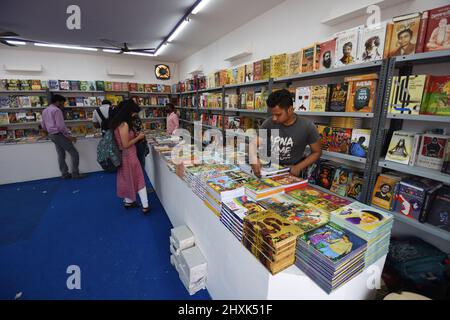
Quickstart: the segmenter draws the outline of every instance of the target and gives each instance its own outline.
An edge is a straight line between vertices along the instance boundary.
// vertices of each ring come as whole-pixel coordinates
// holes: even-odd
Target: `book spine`
[[[390,55],[390,51],[389,53],[390,47],[392,34],[393,32],[393,28],[394,24],[393,23],[389,23],[387,24],[386,35],[384,51],[384,55],[383,58],[385,59],[389,57]]]
[[[426,197],[418,220],[423,223],[426,222],[428,215],[429,212],[431,208],[431,205],[434,200],[436,196],[437,190],[443,185],[440,185],[426,192]]]
[[[420,134],[416,134],[414,138],[414,140],[412,148],[412,154],[409,161],[409,166],[413,166],[415,165],[418,153],[419,153],[421,140],[421,136]]]
[[[432,79],[430,75],[427,75],[426,78],[424,86],[421,104],[419,113],[422,114],[429,114],[427,108],[428,110],[428,102],[429,94],[431,83],[432,82],[431,79]]]
[[[426,39],[428,21],[429,11],[424,11],[422,14],[418,37],[416,47],[416,53],[420,53],[424,52],[424,47]]]

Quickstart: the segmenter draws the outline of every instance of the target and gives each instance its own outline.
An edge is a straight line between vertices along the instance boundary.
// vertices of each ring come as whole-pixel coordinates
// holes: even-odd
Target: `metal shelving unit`
[[[340,153],[334,152],[322,151],[322,157],[325,159],[331,160],[335,159],[339,159],[360,163],[366,164],[367,163],[367,159],[365,158],[358,157],[347,154]]]
[[[18,112],[22,111],[39,110],[37,111],[45,109],[47,107],[22,107],[18,108],[0,108],[0,112]]]
[[[428,178],[448,184],[450,184],[450,175],[443,173],[439,171],[416,166],[411,166],[381,159],[379,162],[379,167],[410,174],[422,177]]]
[[[394,119],[403,120],[416,121],[437,122],[446,123],[450,123],[450,116],[440,116],[426,115],[422,115],[396,114],[388,113],[387,115],[387,119]]]
[[[368,113],[348,112],[298,112],[297,110],[296,114],[303,116],[313,116],[334,117],[346,117],[365,118],[374,118],[374,113]]]
[[[2,90],[1,92],[0,90],[0,94],[15,94],[13,95],[20,94],[29,94],[33,93],[42,94],[47,94],[48,91],[46,90],[31,90],[21,91],[23,90],[16,91]]]

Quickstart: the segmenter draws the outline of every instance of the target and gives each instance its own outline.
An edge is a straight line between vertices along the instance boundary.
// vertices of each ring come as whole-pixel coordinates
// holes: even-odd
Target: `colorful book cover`
[[[345,80],[348,84],[348,91],[345,112],[365,112],[369,113],[373,111],[378,75],[376,73],[360,76],[346,77]]]
[[[45,90],[49,89],[49,85],[47,80],[42,80],[40,81],[41,83],[41,90]]]
[[[424,167],[430,169],[437,170],[441,170],[442,166],[444,162],[445,151],[448,139],[450,138],[450,136],[428,134],[424,134],[421,141],[420,150],[417,160],[417,166]]]
[[[269,178],[265,178],[263,179],[257,179],[251,180],[245,184],[245,187],[250,190],[257,193],[264,192],[271,189],[279,187],[282,185],[278,183]]]
[[[39,80],[31,80],[31,89],[34,90],[40,90],[42,89],[41,85],[41,81]]]
[[[314,70],[315,64],[315,60],[316,46],[315,44],[313,45],[302,49],[302,66],[301,71],[302,73],[313,72]]]
[[[332,128],[328,126],[324,125],[318,125],[316,126],[320,137],[321,147],[321,149],[327,151],[328,149],[329,144],[331,140],[332,132]]]
[[[271,59],[269,58],[263,60],[262,76],[262,80],[268,80],[271,76]]]
[[[427,75],[412,75],[408,76],[394,76],[392,80],[392,86],[390,96],[390,105],[389,112],[391,113],[416,115],[420,113],[427,79]],[[426,112],[426,108],[424,105],[424,112]]]
[[[59,90],[70,90],[70,86],[69,81],[65,80],[59,80]]]
[[[246,109],[255,109],[254,98],[254,92],[252,91],[248,91],[246,95],[246,101],[245,103]]]
[[[256,81],[263,80],[263,60],[260,60],[253,63],[253,80]]]
[[[313,112],[325,112],[326,110],[328,99],[328,86],[326,85],[317,85],[311,87],[310,111]]]
[[[356,202],[349,205],[339,209],[331,213],[332,217],[336,218],[335,222],[339,224],[337,221],[341,221],[354,227],[366,233],[375,233],[382,227],[393,220],[392,214],[387,213],[369,206]]]
[[[224,200],[224,205],[228,208],[233,211],[236,216],[241,220],[246,216],[252,214],[260,212],[267,210],[257,202],[252,200],[246,196],[239,197],[227,200]]]
[[[394,191],[398,182],[402,179],[401,178],[393,175],[384,174],[380,174],[377,179],[374,190],[372,196],[372,204],[384,209],[389,210],[391,209],[391,205],[394,199]]]
[[[0,125],[10,124],[9,120],[9,116],[7,112],[0,112]]]
[[[348,154],[352,135],[352,129],[346,128],[332,128],[332,132],[331,139],[328,144],[328,151],[333,152]]]
[[[330,84],[329,87],[329,92],[330,92],[329,96],[328,109],[327,111],[334,112],[345,112],[346,105],[347,99],[348,87],[348,83],[346,82],[342,82],[344,83]]]
[[[29,91],[33,90],[31,88],[31,80],[19,80],[20,88],[21,91]]]
[[[395,56],[410,55],[416,53],[416,46],[418,38],[420,25],[421,21],[421,13],[417,13],[393,18],[394,25],[390,41],[389,56]]]
[[[252,62],[251,64],[249,64],[245,65],[245,82],[253,82],[254,80],[254,67]]]
[[[271,63],[270,67],[271,73],[271,77],[274,78],[278,78],[286,76],[287,72],[287,54],[281,54],[277,55],[273,55],[270,57]]]
[[[319,66],[319,70],[328,70],[334,67],[335,63],[336,45],[336,38],[334,38],[320,43],[320,51]]]
[[[242,185],[229,177],[229,176],[225,175],[220,177],[210,179],[207,181],[207,185],[212,188],[212,189],[218,193],[225,191],[233,190],[238,188]]]
[[[328,224],[301,236],[299,240],[304,242],[314,249],[318,254],[322,255],[333,262],[334,265],[338,264],[348,256],[351,256],[355,251],[359,251],[368,244],[366,241],[347,230],[333,223],[328,223]]]
[[[384,56],[384,50],[386,37],[387,25],[387,21],[382,23],[371,27],[365,27],[362,33],[359,52],[358,60],[363,63],[373,61],[382,60]]]
[[[330,190],[332,192],[340,196],[346,196],[347,190],[349,184],[352,179],[352,172],[350,169],[344,168],[337,168],[335,171],[334,176]]]
[[[427,82],[425,86],[425,92],[421,110],[421,113],[425,114],[445,116],[450,116],[450,76],[428,76]]]
[[[20,81],[16,79],[8,79],[7,82],[8,91],[20,91],[21,89],[20,85]]]
[[[363,158],[367,158],[368,149],[369,149],[371,130],[369,129],[353,129],[352,132],[352,136],[350,148],[350,155],[351,155]]]
[[[288,188],[294,185],[300,185],[302,186],[307,184],[307,183],[304,179],[288,174],[282,174],[284,175],[280,175],[272,177],[269,179],[278,183],[286,188]]]
[[[364,26],[359,26],[354,28],[343,31],[336,34],[336,52],[335,54],[336,58],[335,63],[335,67],[339,67],[352,64],[357,62],[358,53],[360,36]]]
[[[415,134],[416,133],[404,131],[395,131],[391,139],[385,159],[389,161],[397,162],[403,164],[408,165],[410,160],[413,153],[413,146]]]
[[[5,79],[0,79],[0,91],[7,91],[8,89],[8,81]]]
[[[428,21],[427,26],[427,33],[425,43],[425,52],[432,51],[442,50],[446,50],[450,49],[450,5],[446,5],[441,7],[430,10],[429,11]]]
[[[83,91],[89,91],[89,88],[88,81],[80,81],[80,90]]]
[[[416,53],[420,53],[424,52],[426,43],[427,29],[428,25],[429,11],[427,10],[422,12],[421,21],[420,25],[419,30],[418,38],[416,46]]]
[[[354,173],[352,177],[352,179],[347,190],[347,196],[354,199],[358,201],[362,201],[361,196],[362,198],[362,191],[365,181],[363,177],[359,175]]]
[[[245,65],[243,65],[238,67],[237,79],[237,83],[240,84],[245,82],[246,74],[246,70]]]
[[[288,67],[287,76],[290,76],[295,75],[301,73],[301,67],[302,51],[300,51],[287,55],[287,65]]]
[[[334,176],[334,171],[335,171],[334,167],[333,167],[329,165],[325,164],[320,166],[319,170],[319,174],[317,184],[322,187],[326,189],[330,189],[331,188]]]
[[[311,87],[300,87],[296,89],[295,97],[294,110],[294,111],[301,112],[309,112],[310,110]]]
[[[97,91],[105,91],[105,82],[103,81],[96,81],[95,83]]]
[[[70,80],[69,82],[69,86],[71,91],[80,91],[80,81],[74,80]]]

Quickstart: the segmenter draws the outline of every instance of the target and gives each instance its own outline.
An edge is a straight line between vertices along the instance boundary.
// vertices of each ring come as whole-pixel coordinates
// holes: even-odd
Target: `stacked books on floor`
[[[286,219],[282,217],[275,212],[270,210],[256,213],[244,217],[243,237],[242,242],[245,247],[273,274],[277,273],[292,265],[295,260],[295,252],[297,237],[303,233],[300,228],[292,224]]]
[[[244,218],[249,215],[260,212],[264,211],[265,209],[263,206],[244,195],[236,198],[224,200],[222,204],[222,209],[220,215],[220,220],[241,243],[243,238],[243,226]]]
[[[207,269],[207,263],[205,258],[197,246],[195,246],[195,238],[191,231],[188,227],[183,225],[171,230],[170,243],[170,249],[171,255],[170,259],[171,263],[176,269],[183,284],[191,296],[202,289],[206,289]]]
[[[328,294],[344,284],[362,272],[365,266],[365,257],[367,245],[366,241],[353,233],[331,222],[327,224],[301,236],[297,243],[296,266],[308,276]]]
[[[339,209],[331,213],[331,221],[343,227],[352,232],[361,238],[367,241],[367,250],[365,260],[365,265],[369,266],[388,253],[389,249],[390,235],[394,220],[392,215],[390,214],[363,204],[356,202]]]

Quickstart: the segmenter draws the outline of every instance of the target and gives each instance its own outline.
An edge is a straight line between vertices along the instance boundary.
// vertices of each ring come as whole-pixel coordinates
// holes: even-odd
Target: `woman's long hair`
[[[124,122],[126,122],[131,129],[132,125],[132,114],[134,113],[138,113],[140,112],[140,108],[134,101],[130,100],[125,100],[127,101],[122,102],[119,104],[116,112],[110,123],[110,129],[114,130],[118,127]]]

